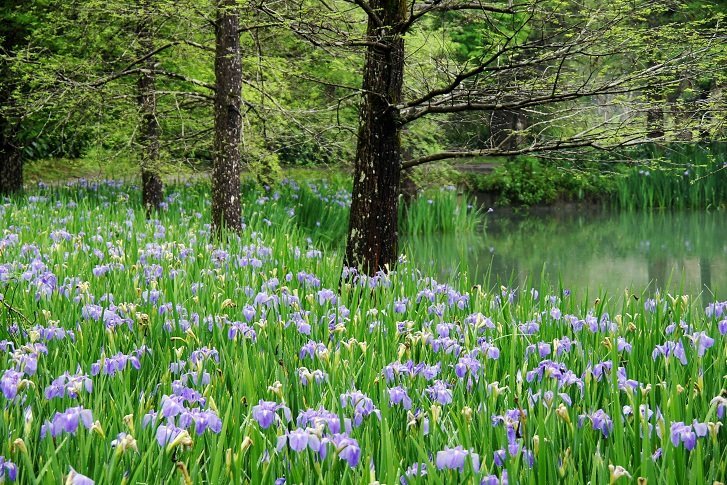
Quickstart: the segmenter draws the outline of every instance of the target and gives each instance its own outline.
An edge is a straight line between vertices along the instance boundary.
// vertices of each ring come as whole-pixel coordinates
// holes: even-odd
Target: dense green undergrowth
[[[566,201],[594,203],[617,209],[666,209],[723,208],[727,203],[727,146],[723,143],[713,143],[708,145],[679,145],[664,147],[647,146],[625,152],[619,161],[611,160],[603,154],[592,154],[590,160],[567,161],[542,159],[533,157],[521,157],[497,164],[491,174],[465,174],[460,179],[470,189],[492,193],[500,205],[524,206],[543,205]]]

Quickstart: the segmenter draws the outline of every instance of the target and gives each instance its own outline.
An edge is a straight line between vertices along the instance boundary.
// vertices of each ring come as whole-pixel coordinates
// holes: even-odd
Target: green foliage
[[[260,185],[270,187],[281,181],[282,177],[282,172],[277,154],[263,149],[251,148],[244,152],[244,159],[247,168],[256,178]]]
[[[458,192],[455,187],[451,186],[436,190],[432,189],[419,193],[417,197],[407,203],[400,203],[399,208],[400,227],[403,234],[412,235],[442,233],[457,234],[474,233],[482,226],[483,218],[481,209],[477,208],[476,203],[470,195]]]
[[[616,193],[612,204],[624,209],[666,209],[723,208],[727,202],[727,143],[713,143],[707,146],[692,145],[668,147],[664,149],[656,147],[645,147],[635,154],[650,161],[623,170],[620,176],[615,179]]]
[[[528,206],[541,203],[549,203],[555,201],[558,195],[557,181],[562,178],[557,168],[544,164],[536,158],[528,157],[522,157],[500,164],[492,174],[473,179],[475,189],[491,192],[496,192],[499,198],[498,203],[502,205],[523,205]]]

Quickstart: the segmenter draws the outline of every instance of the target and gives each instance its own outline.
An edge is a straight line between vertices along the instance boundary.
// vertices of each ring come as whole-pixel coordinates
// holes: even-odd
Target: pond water
[[[405,251],[422,269],[429,269],[443,281],[450,281],[460,271],[465,271],[470,283],[490,287],[497,282],[520,288],[540,287],[541,280],[558,284],[580,295],[602,293],[620,298],[626,288],[637,294],[649,294],[660,288],[662,293],[700,295],[704,300],[727,299],[727,226],[724,214],[719,212],[633,212],[611,213],[597,210],[549,209],[520,216],[504,209],[496,209],[487,215],[487,225],[481,233],[465,237],[448,235],[430,239],[410,238],[404,241]]]

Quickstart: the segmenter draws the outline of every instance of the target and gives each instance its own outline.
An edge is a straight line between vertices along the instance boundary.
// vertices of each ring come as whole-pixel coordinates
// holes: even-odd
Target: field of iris
[[[81,183],[62,189],[41,188],[17,200],[0,203],[0,386],[3,415],[0,421],[0,480],[28,483],[322,483],[629,483],[724,482],[727,475],[727,439],[721,425],[727,413],[727,302],[701,306],[697,298],[667,295],[631,295],[611,302],[559,287],[489,289],[464,276],[450,285],[439,283],[404,260],[394,272],[367,278],[346,270],[346,280],[339,285],[341,257],[327,242],[345,235],[347,194],[333,186],[302,186],[291,182],[269,192],[246,186],[244,232],[221,243],[210,239],[208,188],[204,183],[171,187],[163,212],[146,221],[137,188],[127,185]],[[447,191],[418,200],[402,222],[403,231],[465,230],[477,224],[478,213]]]

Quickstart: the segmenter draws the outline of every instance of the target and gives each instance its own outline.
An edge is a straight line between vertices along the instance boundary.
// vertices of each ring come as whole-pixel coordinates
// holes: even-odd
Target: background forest
[[[527,67],[463,79],[462,84],[482,84],[503,103],[548,88],[556,75],[571,82],[598,78],[599,86],[569,101],[515,106],[511,109],[452,111],[414,120],[403,129],[403,148],[406,160],[420,161],[422,157],[452,150],[474,152],[495,146],[502,152],[521,150],[542,139],[569,139],[589,129],[590,140],[608,146],[644,141],[647,135],[663,144],[709,142],[724,138],[725,94],[724,2],[536,1],[513,6],[513,1],[501,3],[517,10],[517,14],[434,8],[406,33],[406,69],[403,92],[413,98],[462,74],[509,41],[514,48],[495,62],[500,65],[516,60]],[[154,76],[160,157],[166,171],[177,172],[179,165],[202,170],[212,163],[215,26],[215,5],[208,1],[83,1],[4,2],[1,13],[2,69],[0,80],[3,151],[6,157],[15,149],[27,163],[51,158],[82,159],[91,164],[129,164],[143,157],[143,108],[139,101],[139,76]],[[351,165],[354,160],[364,61],[366,13],[353,2],[282,2],[241,3],[240,36],[242,59],[244,112],[243,156],[250,168],[264,177],[275,177],[277,165]],[[624,159],[624,153],[598,153],[582,156],[555,156],[562,164],[571,165],[580,160]],[[603,88],[603,81],[620,80],[627,73],[633,77],[623,89]],[[541,46],[558,43],[570,50],[569,56]],[[568,46],[563,40],[580,34],[582,38]]]

